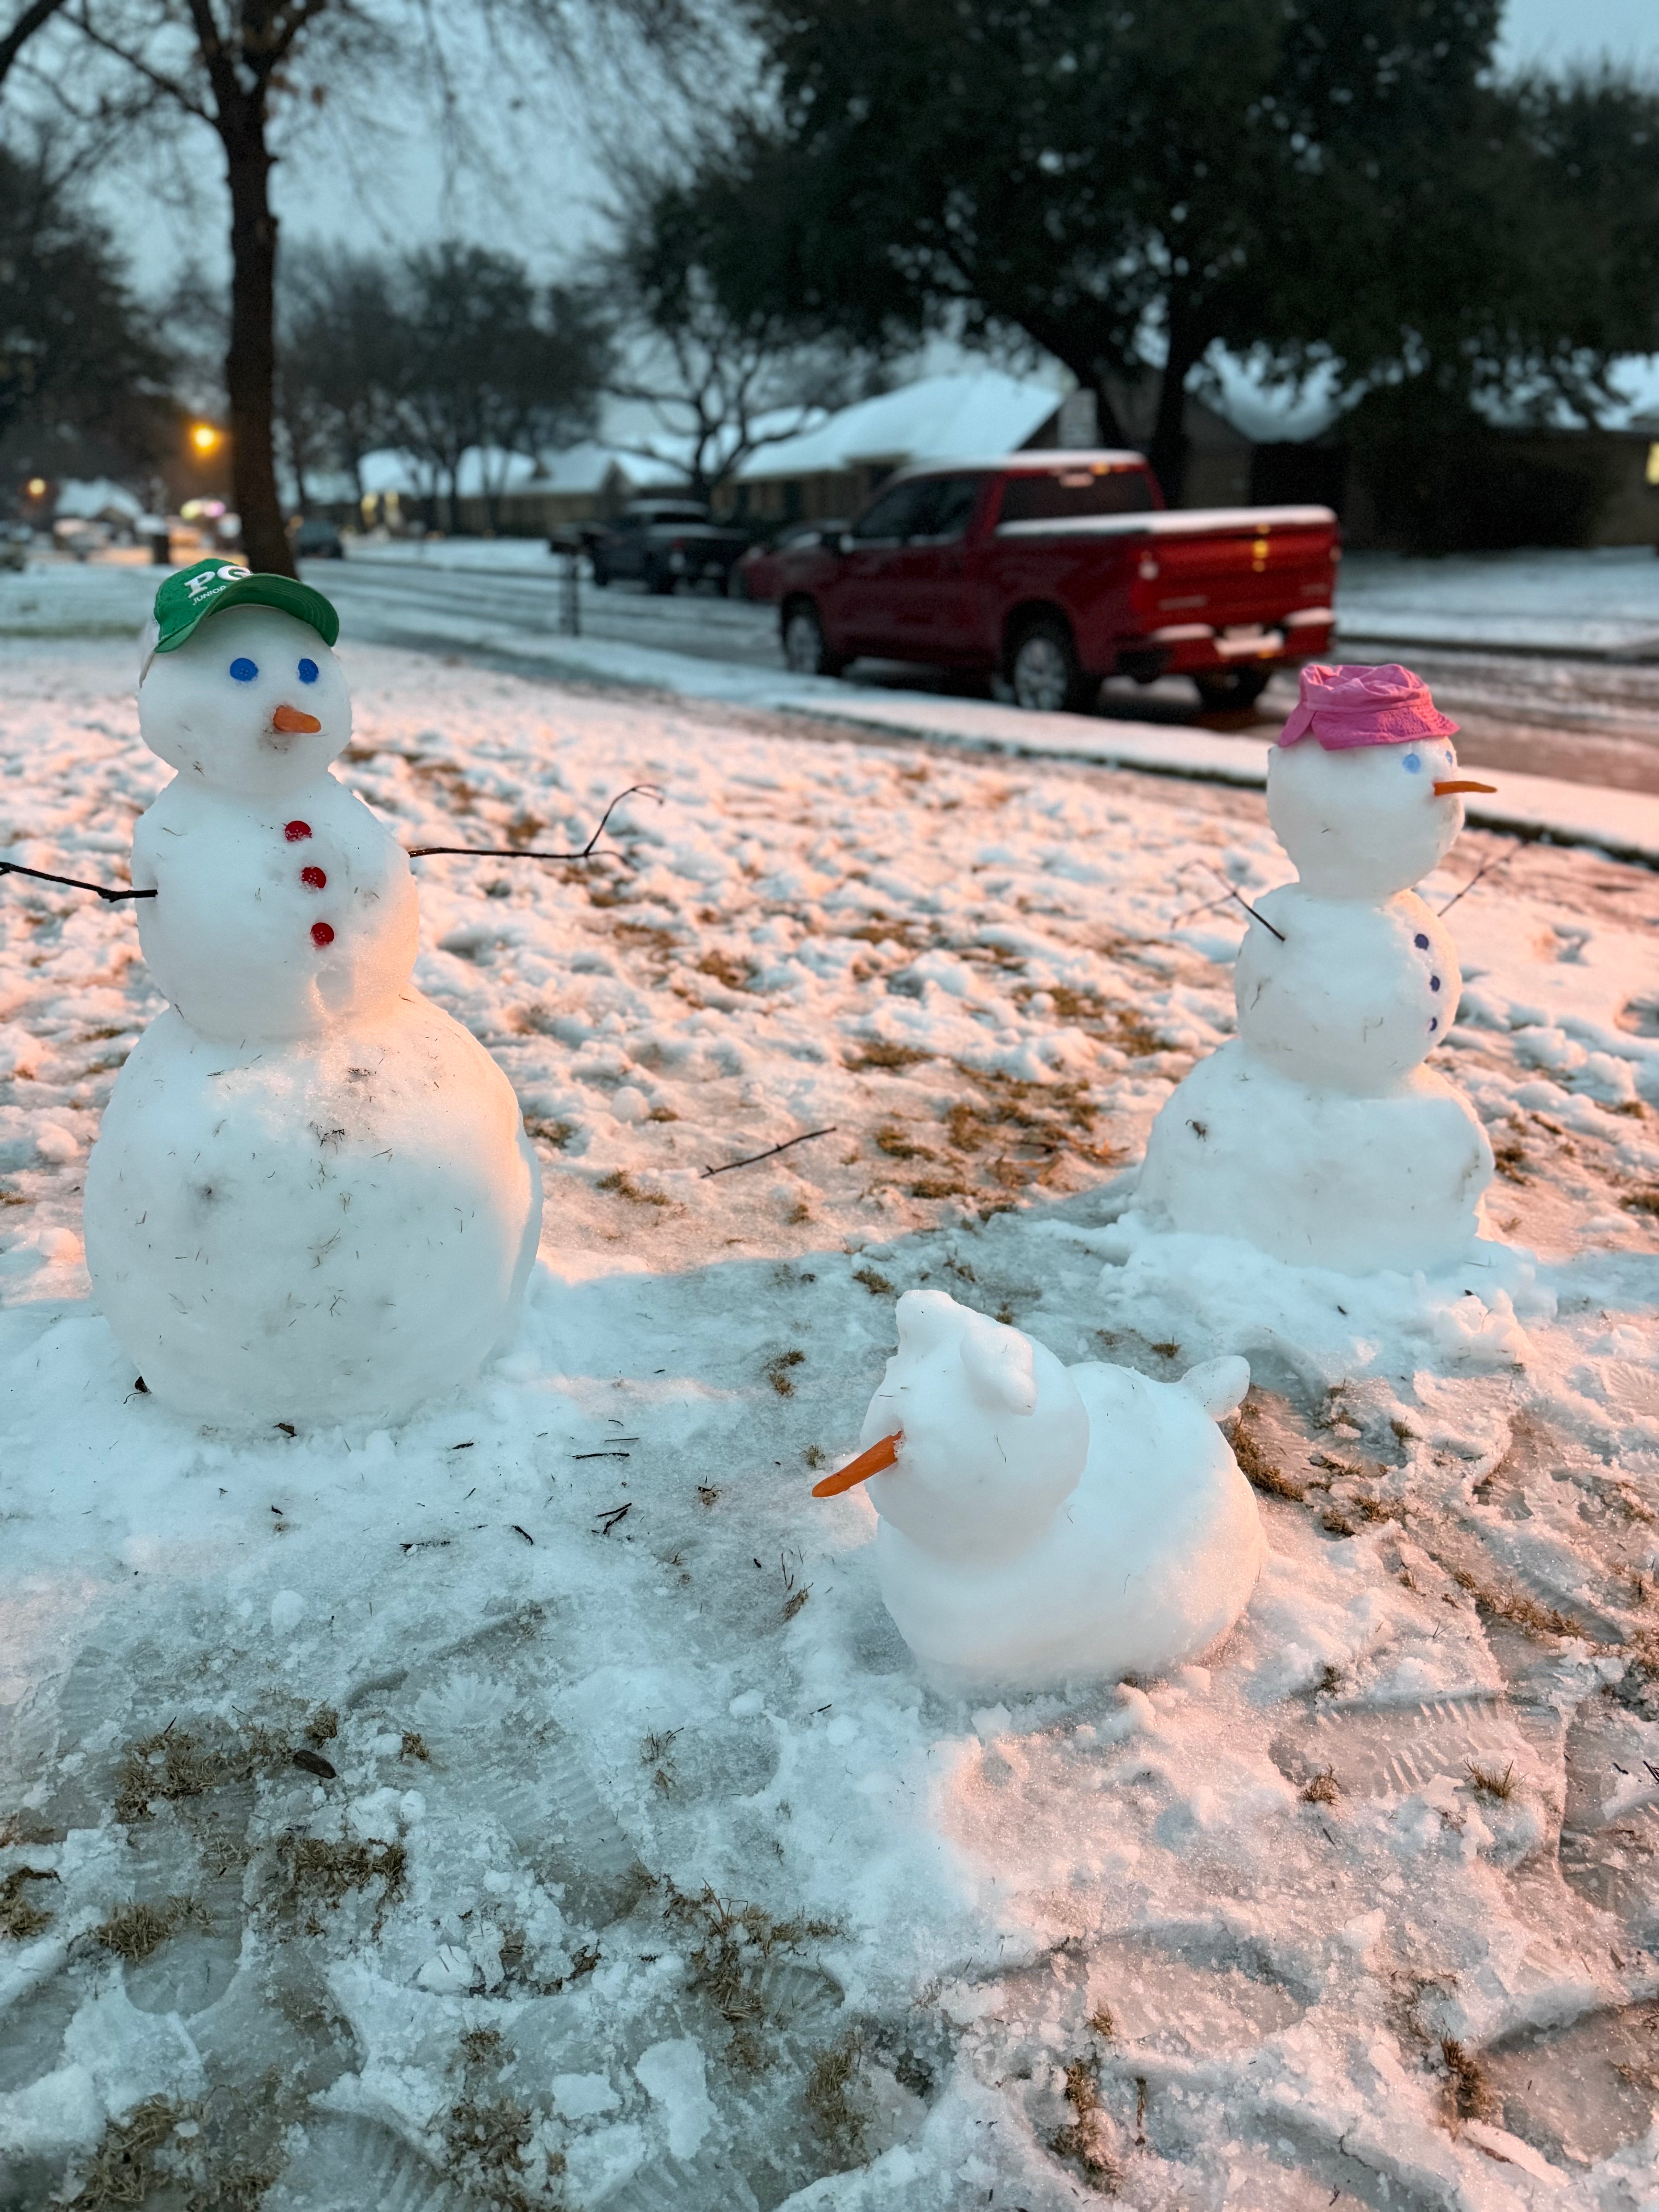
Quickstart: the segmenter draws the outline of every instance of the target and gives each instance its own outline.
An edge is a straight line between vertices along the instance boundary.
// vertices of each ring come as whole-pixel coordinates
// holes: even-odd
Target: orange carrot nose
[[[1495,793],[1497,787],[1481,782],[1465,780],[1436,781],[1432,787],[1435,796],[1443,796],[1463,793]]]
[[[271,718],[273,727],[278,732],[289,734],[315,733],[323,726],[317,718],[286,704],[281,704],[275,708]]]
[[[813,1486],[811,1495],[819,1498],[842,1494],[872,1476],[892,1467],[903,1440],[902,1431],[891,1433],[867,1449],[847,1466]]]

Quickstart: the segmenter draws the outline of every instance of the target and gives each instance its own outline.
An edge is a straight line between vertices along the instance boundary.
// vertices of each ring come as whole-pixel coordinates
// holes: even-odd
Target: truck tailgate
[[[1279,624],[1291,614],[1329,608],[1336,581],[1337,517],[1326,507],[1172,510],[1054,522],[1005,524],[997,537],[1022,542],[1036,539],[1141,541],[1129,595],[1127,635],[1145,639],[1172,630],[1191,633]]]

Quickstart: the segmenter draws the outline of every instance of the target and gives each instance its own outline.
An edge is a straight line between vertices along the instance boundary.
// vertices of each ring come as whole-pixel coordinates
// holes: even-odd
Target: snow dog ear
[[[922,1358],[951,1339],[971,1316],[943,1291],[917,1289],[902,1293],[896,1306],[896,1322],[901,1355]]]
[[[962,1363],[972,1393],[989,1412],[1029,1416],[1036,1412],[1038,1395],[1032,1343],[1018,1332],[974,1315],[973,1324],[963,1334],[961,1348]]]

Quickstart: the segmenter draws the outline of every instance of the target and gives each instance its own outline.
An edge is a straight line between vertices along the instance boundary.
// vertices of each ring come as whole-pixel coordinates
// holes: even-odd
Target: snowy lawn
[[[1499,1148],[1494,1227],[1540,1255],[1468,1283],[1303,1278],[1199,1238],[1137,1242],[1115,1227],[1148,1121],[1187,1066],[1231,1029],[1231,880],[1249,894],[1288,876],[1256,794],[1031,761],[994,765],[757,713],[567,693],[420,657],[349,649],[359,726],[344,773],[409,842],[580,840],[611,792],[650,777],[667,803],[629,805],[607,860],[584,868],[423,860],[421,985],[477,1033],[515,1082],[548,1179],[544,1255],[520,1345],[476,1389],[389,1433],[199,1433],[142,1395],[87,1298],[78,1233],[82,1171],[116,1068],[156,1007],[127,911],[14,878],[0,888],[0,2203],[460,2212],[465,2206],[762,2208],[1166,2207],[1655,2207],[1659,2051],[1659,1401],[1651,1304],[1659,1281],[1659,881],[1597,855],[1469,835],[1426,890],[1437,904],[1505,854],[1455,911],[1468,980],[1462,1020],[1436,1062],[1466,1083]],[[812,1469],[849,1450],[891,1341],[894,1293],[926,1281],[1028,1329],[1066,1358],[1113,1357],[1160,1376],[1231,1351],[1258,1372],[1237,1438],[1274,1554],[1244,1623],[1208,1669],[970,1709],[927,1687],[874,1594],[866,1499],[810,1500]],[[138,746],[125,648],[9,647],[0,850],[110,881],[163,770]],[[756,1166],[705,1170],[826,1130]]]

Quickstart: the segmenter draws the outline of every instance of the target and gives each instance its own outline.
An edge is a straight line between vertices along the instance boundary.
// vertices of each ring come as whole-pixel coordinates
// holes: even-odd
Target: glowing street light
[[[49,488],[46,479],[38,476],[28,479],[26,487],[27,494],[32,500],[39,500],[45,497]]]
[[[217,427],[207,422],[198,422],[191,426],[189,434],[191,443],[198,455],[205,458],[215,453],[222,442],[222,434]]]

